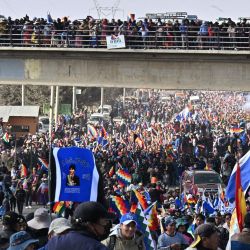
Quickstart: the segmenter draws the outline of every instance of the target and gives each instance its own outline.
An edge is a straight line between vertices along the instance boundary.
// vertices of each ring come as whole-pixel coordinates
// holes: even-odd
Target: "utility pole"
[[[22,84],[22,104],[20,105],[24,106],[25,104],[25,86],[26,85]]]
[[[76,111],[76,88],[77,87],[73,86],[73,91],[72,89],[73,94],[72,99],[72,113],[74,114]]]
[[[50,105],[50,109],[49,124],[49,137],[51,141],[52,132],[53,128],[53,117],[54,101],[54,86],[51,86],[51,90]]]
[[[58,117],[59,103],[59,86],[56,86],[56,93],[55,108],[55,112],[54,116],[55,122],[55,131],[57,130],[58,126]]]
[[[126,92],[126,88],[123,88],[123,110],[125,107],[125,102]]]
[[[101,113],[103,113],[103,105],[104,93],[104,89],[102,86],[101,91]]]

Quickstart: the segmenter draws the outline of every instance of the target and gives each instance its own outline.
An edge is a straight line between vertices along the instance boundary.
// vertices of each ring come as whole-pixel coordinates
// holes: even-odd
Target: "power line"
[[[120,3],[120,0],[116,0],[116,1],[113,5],[112,7],[102,6],[101,7],[97,0],[93,0],[95,6],[96,12],[97,10],[98,18],[101,19],[103,15],[104,16],[106,17],[112,15],[112,18],[115,18],[116,12],[119,11],[123,11],[123,9],[119,9],[118,7]]]

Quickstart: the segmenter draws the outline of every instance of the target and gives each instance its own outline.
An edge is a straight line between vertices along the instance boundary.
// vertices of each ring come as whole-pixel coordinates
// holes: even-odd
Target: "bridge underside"
[[[96,87],[115,87],[138,88],[153,88],[173,90],[184,89],[217,90],[250,91],[250,52],[234,51],[219,51],[151,50],[117,50],[95,49],[79,49],[11,48],[0,48],[0,84],[50,85],[69,86]]]

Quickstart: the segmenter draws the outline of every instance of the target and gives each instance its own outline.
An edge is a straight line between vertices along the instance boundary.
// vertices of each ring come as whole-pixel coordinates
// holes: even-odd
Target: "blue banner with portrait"
[[[75,147],[69,147],[65,148],[53,148],[53,155],[55,160],[56,170],[56,182],[55,195],[54,201],[72,201],[76,202],[93,201],[97,201],[99,175],[96,167],[95,160],[93,155],[92,150]]]

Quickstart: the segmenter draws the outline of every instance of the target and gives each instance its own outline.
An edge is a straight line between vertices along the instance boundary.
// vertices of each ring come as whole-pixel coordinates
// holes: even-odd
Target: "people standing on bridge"
[[[181,34],[181,38],[182,48],[184,49],[188,48],[188,36],[187,38],[188,32],[188,21],[187,19],[183,19],[181,25],[180,23],[179,29]]]
[[[207,45],[208,33],[208,23],[207,21],[203,21],[200,27],[199,34],[198,32],[199,38],[200,49],[207,49]]]

